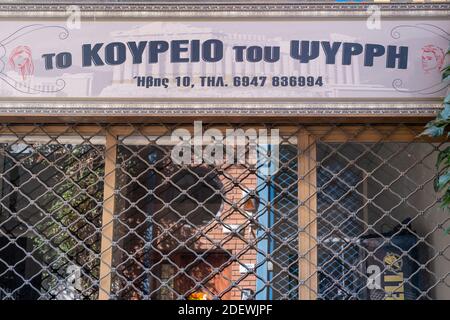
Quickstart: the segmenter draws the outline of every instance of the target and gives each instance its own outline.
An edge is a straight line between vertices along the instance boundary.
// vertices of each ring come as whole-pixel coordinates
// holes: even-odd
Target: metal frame
[[[202,100],[196,103],[183,101],[178,99],[170,102],[140,102],[133,101],[127,102],[105,101],[88,100],[83,102],[77,101],[49,101],[45,102],[39,101],[0,101],[0,116],[104,116],[196,116],[200,115],[223,116],[231,116],[235,115],[244,116],[342,116],[350,115],[359,116],[401,115],[406,116],[434,116],[442,105],[439,101],[421,102],[408,101],[400,102],[343,102],[338,100],[334,102],[320,102],[320,100],[312,102],[285,102],[281,99],[277,101],[240,102],[235,99],[228,102],[225,98],[222,102],[214,102]]]
[[[316,300],[318,291],[318,276],[317,269],[318,265],[317,258],[317,192],[317,169],[316,158],[317,148],[315,138],[305,129],[299,131],[297,144],[300,152],[298,159],[298,197],[299,201],[298,216],[299,235],[298,238],[299,258],[298,262],[299,278],[299,300]]]
[[[303,300],[315,300],[318,294],[317,229],[317,194],[316,177],[318,165],[316,161],[317,141],[332,143],[337,142],[345,142],[350,140],[355,142],[376,143],[381,141],[400,142],[425,141],[435,141],[425,137],[417,137],[424,127],[416,125],[378,125],[374,128],[370,128],[359,125],[342,125],[334,128],[324,125],[316,125],[296,126],[280,124],[276,126],[282,135],[290,135],[297,138],[298,154],[298,196],[300,203],[298,210],[298,219],[299,233],[298,237],[299,255],[298,264],[301,271],[299,275],[299,298]],[[114,226],[114,213],[116,202],[115,196],[116,188],[116,180],[118,136],[131,136],[135,131],[132,126],[120,125],[99,126],[95,125],[84,125],[78,124],[75,131],[79,136],[105,136],[105,140],[103,208],[101,234],[99,293],[98,299],[103,300],[109,299],[111,295],[112,258]],[[66,134],[72,133],[69,125],[42,125],[36,133],[33,125],[9,125],[0,128],[0,136],[13,133],[20,135],[38,136],[44,132],[50,137],[54,135],[62,137]],[[167,133],[167,126],[139,126],[139,135],[159,135]],[[218,125],[214,128],[223,131],[227,129],[229,125]],[[191,125],[179,126],[189,130],[193,130]]]
[[[106,133],[104,186],[103,197],[102,229],[100,269],[99,279],[100,283],[99,288],[99,300],[109,300],[111,289],[112,259],[113,255],[114,219],[115,204],[116,174],[117,141],[117,137],[109,133]]]

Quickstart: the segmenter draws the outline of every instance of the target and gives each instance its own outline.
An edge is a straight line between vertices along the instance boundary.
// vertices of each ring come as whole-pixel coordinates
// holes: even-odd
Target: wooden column
[[[116,169],[115,171],[117,152],[117,138],[109,132],[107,132],[106,137],[105,163],[103,204],[102,223],[101,251],[100,272],[99,279],[100,283],[98,300],[107,300],[110,298],[112,269],[112,256],[113,252],[112,247],[115,204],[115,199],[114,192],[116,185]]]
[[[299,202],[298,215],[299,236],[298,240],[299,254],[299,300],[316,300],[318,288],[317,273],[317,192],[316,186],[317,182],[316,165],[316,145],[315,138],[303,128],[298,135],[298,147],[299,151],[298,164],[298,198]]]

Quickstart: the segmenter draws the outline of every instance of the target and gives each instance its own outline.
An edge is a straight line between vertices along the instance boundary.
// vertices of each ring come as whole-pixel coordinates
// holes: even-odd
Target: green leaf
[[[442,120],[447,120],[447,122],[450,118],[450,104],[448,103],[444,103],[444,107],[442,111],[439,114],[439,115]]]
[[[444,102],[444,104],[449,104],[450,102],[450,94],[449,94],[445,97]]]
[[[448,166],[450,163],[450,146],[448,146],[438,154],[438,157],[436,163],[437,168],[438,168],[444,163],[446,163]]]
[[[450,66],[448,66],[445,68],[444,69],[442,73],[442,79],[443,81],[450,80]]]
[[[450,187],[445,193],[442,199],[441,206],[442,208],[446,208],[450,210]]]
[[[424,130],[422,134],[420,135],[426,135],[432,137],[438,137],[443,135],[445,128],[444,126],[439,126],[433,125]]]
[[[436,191],[440,191],[444,189],[449,183],[450,185],[450,172],[446,172],[446,173],[441,175],[436,179],[435,183],[435,187]]]

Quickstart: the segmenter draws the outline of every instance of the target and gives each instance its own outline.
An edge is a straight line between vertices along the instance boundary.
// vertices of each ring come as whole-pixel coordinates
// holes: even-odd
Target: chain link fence
[[[203,133],[210,129],[220,134],[229,129],[245,131],[252,128],[279,130],[279,144],[263,143],[253,149],[252,138],[247,136],[231,161],[218,162],[196,161],[181,164],[174,160],[174,132],[184,132],[184,144],[195,149],[194,128],[188,124],[160,124],[93,125],[1,125],[0,130],[0,299],[342,299],[450,299],[450,237],[445,231],[450,225],[450,214],[440,207],[439,196],[433,189],[437,151],[449,143],[419,139],[423,125],[377,125],[209,124],[203,126]],[[203,141],[188,161],[213,144]],[[224,145],[222,141],[214,151],[216,155]],[[272,162],[276,150],[276,165]]]

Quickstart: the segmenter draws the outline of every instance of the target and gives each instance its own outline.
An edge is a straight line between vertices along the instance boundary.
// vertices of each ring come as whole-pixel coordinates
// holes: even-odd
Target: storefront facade
[[[420,136],[425,124],[435,116],[449,87],[440,77],[450,39],[450,5],[444,1],[371,3],[312,2],[213,3],[103,3],[99,1],[69,6],[63,2],[48,4],[1,4],[0,162],[0,299],[271,299],[389,299],[393,300],[450,299],[449,213],[440,206],[440,195],[433,190],[436,156],[449,142]]]

